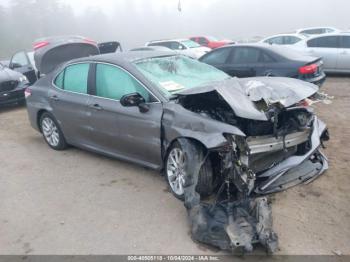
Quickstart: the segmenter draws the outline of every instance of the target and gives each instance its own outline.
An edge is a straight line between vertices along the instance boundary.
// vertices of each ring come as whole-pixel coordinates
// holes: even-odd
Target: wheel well
[[[204,144],[200,141],[196,139],[189,137],[179,137],[175,139],[169,143],[165,151],[165,153],[163,157],[163,159],[164,161],[167,155],[168,155],[169,151],[175,142],[176,142],[180,139],[185,139],[189,140],[193,142],[203,150],[205,154],[209,151],[208,150]]]
[[[41,109],[37,114],[37,124],[38,128],[40,131],[41,132],[42,132],[40,123],[40,119],[43,114],[44,113],[48,111],[44,109]]]

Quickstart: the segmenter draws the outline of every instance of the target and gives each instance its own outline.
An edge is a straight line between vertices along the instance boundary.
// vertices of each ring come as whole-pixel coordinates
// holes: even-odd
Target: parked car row
[[[211,50],[210,48],[202,46],[195,42],[191,40],[187,39],[171,39],[167,40],[161,40],[151,41],[147,43],[146,42],[146,46],[160,46],[165,47],[178,52],[179,53],[184,54],[190,57],[197,59],[199,58]]]
[[[307,28],[298,30],[293,34],[282,34],[264,39],[255,44],[237,44],[229,40],[218,40],[214,37],[204,36],[190,37],[190,39],[174,39],[151,41],[147,43],[142,47],[132,49],[129,51],[164,51],[182,54],[213,66],[225,72],[232,77],[250,77],[259,76],[290,77],[306,81],[321,86],[326,77],[325,72],[350,73],[350,33],[341,32],[335,28],[325,27],[323,28]],[[97,51],[94,55],[101,54],[114,53],[118,49],[122,50],[120,43],[115,41],[103,43],[99,43],[80,36],[66,36],[45,38],[35,41],[33,48],[35,50],[29,52],[22,50],[14,54],[10,60],[2,62],[9,68],[24,75],[27,79],[30,85],[34,84],[41,75],[52,69],[48,63],[44,69],[37,60],[45,62],[45,57],[40,58],[42,53],[47,57],[46,49],[55,50],[52,46],[54,44],[61,48],[67,44],[76,46],[74,50],[70,47],[71,53],[62,53],[55,58],[58,62],[64,62],[68,59],[77,58],[82,55],[80,51],[82,45],[91,43],[97,46]],[[8,97],[7,93],[3,93],[2,97]]]

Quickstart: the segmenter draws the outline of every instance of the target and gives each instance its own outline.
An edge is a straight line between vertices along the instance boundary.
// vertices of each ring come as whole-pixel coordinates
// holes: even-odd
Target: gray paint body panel
[[[162,168],[164,155],[171,142],[180,137],[187,137],[197,140],[209,149],[219,147],[227,144],[224,133],[242,136],[246,136],[240,129],[234,126],[205,117],[185,109],[179,104],[163,96],[156,86],[141,74],[131,62],[141,59],[173,55],[166,52],[135,52],[98,56],[76,59],[64,64],[38,81],[32,88],[34,94],[27,99],[27,104],[30,122],[34,128],[38,129],[37,122],[37,115],[40,110],[46,110],[52,113],[58,120],[68,143],[99,153],[132,161],[156,169]],[[67,65],[80,62],[100,62],[113,64],[124,69],[141,82],[145,86],[158,98],[159,102],[150,104],[150,110],[146,113],[139,112],[138,108],[121,107],[118,101],[97,98],[89,95],[81,95],[60,90],[51,85],[56,76]],[[273,100],[287,106],[307,97],[318,90],[316,86],[298,80],[282,78],[263,78],[240,79],[232,78],[225,81],[183,91],[180,95],[188,95],[208,92],[216,90],[228,103],[237,115],[246,118],[258,120],[267,120],[265,113],[258,110],[247,92],[256,100],[257,94],[270,103]],[[96,112],[89,109],[88,105],[97,100],[106,111]],[[264,93],[257,93],[255,88],[250,85],[262,84],[258,90],[268,90]],[[59,96],[59,102],[49,98],[55,94]],[[288,97],[284,97],[287,93]]]

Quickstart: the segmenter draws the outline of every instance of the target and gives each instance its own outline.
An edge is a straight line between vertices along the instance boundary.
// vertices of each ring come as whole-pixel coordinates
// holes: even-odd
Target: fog
[[[243,40],[250,39],[256,36],[264,36],[284,32],[290,32],[300,27],[321,26],[333,26],[342,29],[349,29],[350,25],[349,13],[350,7],[350,1],[346,0],[190,0],[182,0],[179,7],[179,0],[37,0],[0,0],[0,33],[1,37],[0,58],[7,58],[18,49],[31,49],[32,43],[36,38],[46,36],[72,34],[83,35],[98,41],[116,40],[120,41],[125,49],[142,45],[149,40],[178,37],[187,37],[193,35],[209,35],[236,40]]]

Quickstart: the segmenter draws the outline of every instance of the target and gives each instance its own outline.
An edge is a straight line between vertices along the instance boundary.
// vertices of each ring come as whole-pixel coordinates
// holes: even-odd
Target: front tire
[[[186,164],[193,163],[192,156],[191,152],[186,152],[186,149],[181,147],[180,143],[175,142],[170,149],[168,154],[165,160],[165,178],[173,195],[177,198],[183,201],[184,199],[184,189],[185,179],[187,175],[186,172]],[[199,174],[198,181],[196,187],[196,191],[203,197],[209,196],[213,191],[213,171],[210,159],[208,158],[204,163],[201,168]],[[193,143],[190,140],[189,143]],[[195,150],[200,150],[196,148]],[[191,146],[195,146],[193,144]]]
[[[46,112],[41,115],[40,120],[40,128],[42,132],[44,139],[46,142],[52,149],[57,150],[63,150],[67,148],[67,144],[63,135],[56,120],[50,113]]]

